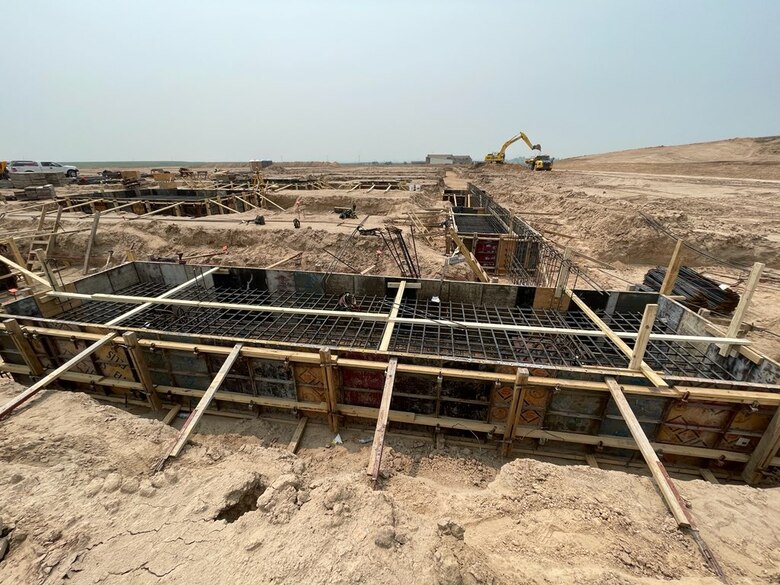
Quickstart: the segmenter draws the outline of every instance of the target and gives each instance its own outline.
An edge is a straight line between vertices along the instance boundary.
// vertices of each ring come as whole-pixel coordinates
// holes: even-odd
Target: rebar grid
[[[400,305],[397,316],[433,320],[439,323],[396,324],[388,350],[394,352],[542,366],[582,366],[626,368],[629,360],[608,338],[468,328],[456,325],[453,321],[487,324],[594,330],[595,326],[585,314],[577,311],[562,312],[557,310],[478,305],[407,298]],[[386,323],[349,317],[322,316],[216,308],[153,305],[122,323],[128,327],[152,329],[174,333],[262,340],[297,344],[378,350]],[[303,292],[273,292],[245,289],[198,286],[178,292],[171,298],[222,303],[333,310],[339,309],[337,296]],[[735,377],[699,349],[698,344],[653,340],[648,345],[644,360],[650,367],[671,375],[729,380]],[[131,309],[124,303],[87,302],[63,314],[59,319],[76,322],[103,324]],[[638,332],[643,313],[598,313],[615,332]],[[365,296],[356,298],[356,311],[371,313],[390,313],[394,301],[388,297]],[[125,295],[156,296],[169,288],[159,283],[140,283],[120,292]],[[653,333],[675,333],[661,320],[656,320]]]

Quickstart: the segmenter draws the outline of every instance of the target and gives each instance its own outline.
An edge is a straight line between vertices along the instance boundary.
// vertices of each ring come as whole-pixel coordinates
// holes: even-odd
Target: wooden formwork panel
[[[314,365],[296,364],[293,368],[298,400],[306,402],[326,402],[326,388],[324,380],[325,378],[322,366]]]

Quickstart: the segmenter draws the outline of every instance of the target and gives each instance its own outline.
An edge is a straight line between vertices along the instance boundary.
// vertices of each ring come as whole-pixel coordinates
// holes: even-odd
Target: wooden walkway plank
[[[378,480],[389,414],[397,366],[397,358],[390,358],[385,375],[385,381],[377,421],[367,472],[372,481],[372,485],[376,486]]]
[[[100,348],[113,340],[117,334],[112,332],[102,337],[84,349],[75,356],[15,397],[4,404],[0,409],[0,420],[8,416],[11,412],[34,396],[49,385],[74,366],[89,356]]]
[[[308,417],[302,417],[299,421],[295,431],[288,445],[288,451],[292,453],[296,453],[305,430],[306,425],[308,421]]]
[[[657,486],[675,520],[680,527],[691,528],[691,519],[684,507],[681,497],[648,439],[645,433],[626,399],[622,389],[614,378],[606,377],[605,379],[610,389],[611,395],[619,411],[651,472]]]
[[[243,344],[240,343],[235,345],[199,402],[195,409],[193,409],[180,431],[176,441],[174,445],[164,459],[178,456],[181,452],[186,444],[190,436],[202,417],[215,394],[222,384],[236,361],[240,355]]]

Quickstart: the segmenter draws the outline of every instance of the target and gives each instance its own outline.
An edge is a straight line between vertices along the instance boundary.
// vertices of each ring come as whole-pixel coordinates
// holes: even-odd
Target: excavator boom
[[[516,142],[521,139],[525,142],[530,149],[541,151],[541,146],[538,144],[533,144],[524,132],[520,132],[505,142],[502,146],[499,152],[487,154],[484,161],[489,162],[503,163],[505,160],[505,154],[507,149]]]

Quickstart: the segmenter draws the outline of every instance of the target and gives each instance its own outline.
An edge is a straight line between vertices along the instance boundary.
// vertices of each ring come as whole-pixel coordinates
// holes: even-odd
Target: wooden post
[[[659,459],[626,399],[622,389],[615,379],[607,376],[605,380],[609,387],[612,398],[616,405],[649,468],[654,479],[668,507],[679,527],[691,528],[691,520],[686,510],[679,494],[664,466]]]
[[[653,304],[646,305],[636,341],[633,348],[633,354],[630,360],[629,369],[636,370],[640,370],[653,326],[657,315],[658,305]]]
[[[21,393],[4,404],[0,409],[0,420],[8,416],[11,412],[22,404],[30,399],[40,391],[56,380],[71,368],[89,356],[104,345],[112,341],[117,333],[109,333],[93,343],[63,364]]]
[[[665,277],[660,290],[660,294],[665,295],[671,294],[679,272],[682,261],[682,249],[684,243],[682,239],[678,239],[678,240],[669,264],[666,271]]]
[[[562,261],[556,283],[555,292],[555,297],[556,299],[560,298],[567,287],[571,265],[570,259],[571,255],[571,251],[567,246],[564,250]]]
[[[100,216],[100,212],[95,212],[93,218],[93,222],[90,234],[87,245],[84,262],[83,273],[86,276],[89,272],[89,262],[93,245],[98,227]]]
[[[126,351],[142,385],[147,395],[147,399],[154,412],[159,412],[162,408],[162,402],[157,393],[154,385],[145,359],[138,345],[137,336],[135,332],[126,332],[122,336],[126,346]]]
[[[567,293],[571,299],[610,340],[614,344],[631,360],[633,357],[633,350],[605,323],[600,319],[590,307],[572,291],[567,288]],[[646,363],[642,361],[639,366],[644,375],[657,387],[669,387],[665,380],[649,367]]]
[[[38,377],[42,376],[45,370],[40,360],[15,319],[5,319],[3,323],[7,332],[10,333],[12,340],[25,361],[33,376]]]
[[[525,395],[527,381],[529,376],[529,371],[525,368],[517,368],[514,385],[512,402],[506,419],[503,444],[502,455],[506,458],[511,452],[511,447],[514,435],[514,431],[519,421],[520,416]]]
[[[49,265],[47,260],[48,260],[45,250],[41,249],[38,249],[33,252],[37,257],[42,269],[46,276],[51,288],[56,291],[61,290],[61,288],[57,282],[54,272]]]
[[[339,429],[337,393],[338,387],[330,350],[325,347],[319,351],[327,408],[329,425],[331,432],[337,433]]]
[[[304,416],[300,419],[295,431],[288,445],[288,451],[295,454],[298,448],[306,426],[308,418]]]
[[[457,233],[453,228],[449,228],[448,234],[453,243],[457,246],[459,251],[464,257],[467,263],[478,280],[482,282],[490,282],[490,278],[475,257],[471,251],[470,252]]]
[[[376,487],[380,469],[386,431],[388,420],[397,365],[397,358],[390,358],[385,375],[385,382],[372,446],[367,471],[374,487]]]
[[[744,290],[726,333],[726,337],[738,337],[740,327],[745,317],[753,295],[758,284],[765,265],[757,261],[753,266]],[[722,345],[719,354],[724,357],[728,355],[731,350],[731,345]]]
[[[13,265],[4,257],[0,255],[0,261],[20,271],[24,278],[27,285],[32,287],[36,281],[43,282],[47,287],[49,286],[44,279],[41,279],[33,273],[22,267],[26,263],[22,257],[14,238],[9,238],[6,242],[6,246],[13,259]]]
[[[379,351],[387,351],[390,343],[395,325],[395,320],[398,314],[407,282],[406,280],[402,280],[399,284],[398,288],[390,313],[389,318],[385,326],[382,339],[379,347]]]
[[[4,256],[0,255],[0,261],[10,267],[18,271],[22,274],[29,285],[32,286],[33,282],[30,281],[38,282],[43,285],[49,290],[51,287],[50,283],[45,279],[32,272],[21,265],[9,259]],[[10,243],[13,240],[9,240]]]
[[[163,419],[163,424],[167,425],[171,425],[177,416],[181,409],[181,404],[176,404],[170,409]]]
[[[761,472],[768,466],[780,447],[780,408],[779,406],[769,423],[767,428],[759,441],[743,471],[742,476],[745,481],[750,484],[757,483],[761,478]]]
[[[162,460],[160,464],[160,470],[166,459],[172,457],[176,457],[180,454],[187,442],[190,435],[199,422],[212,399],[217,391],[224,381],[240,354],[243,344],[240,343],[235,345],[206,391],[201,398],[195,409],[193,409],[180,431],[176,441],[170,451]]]

